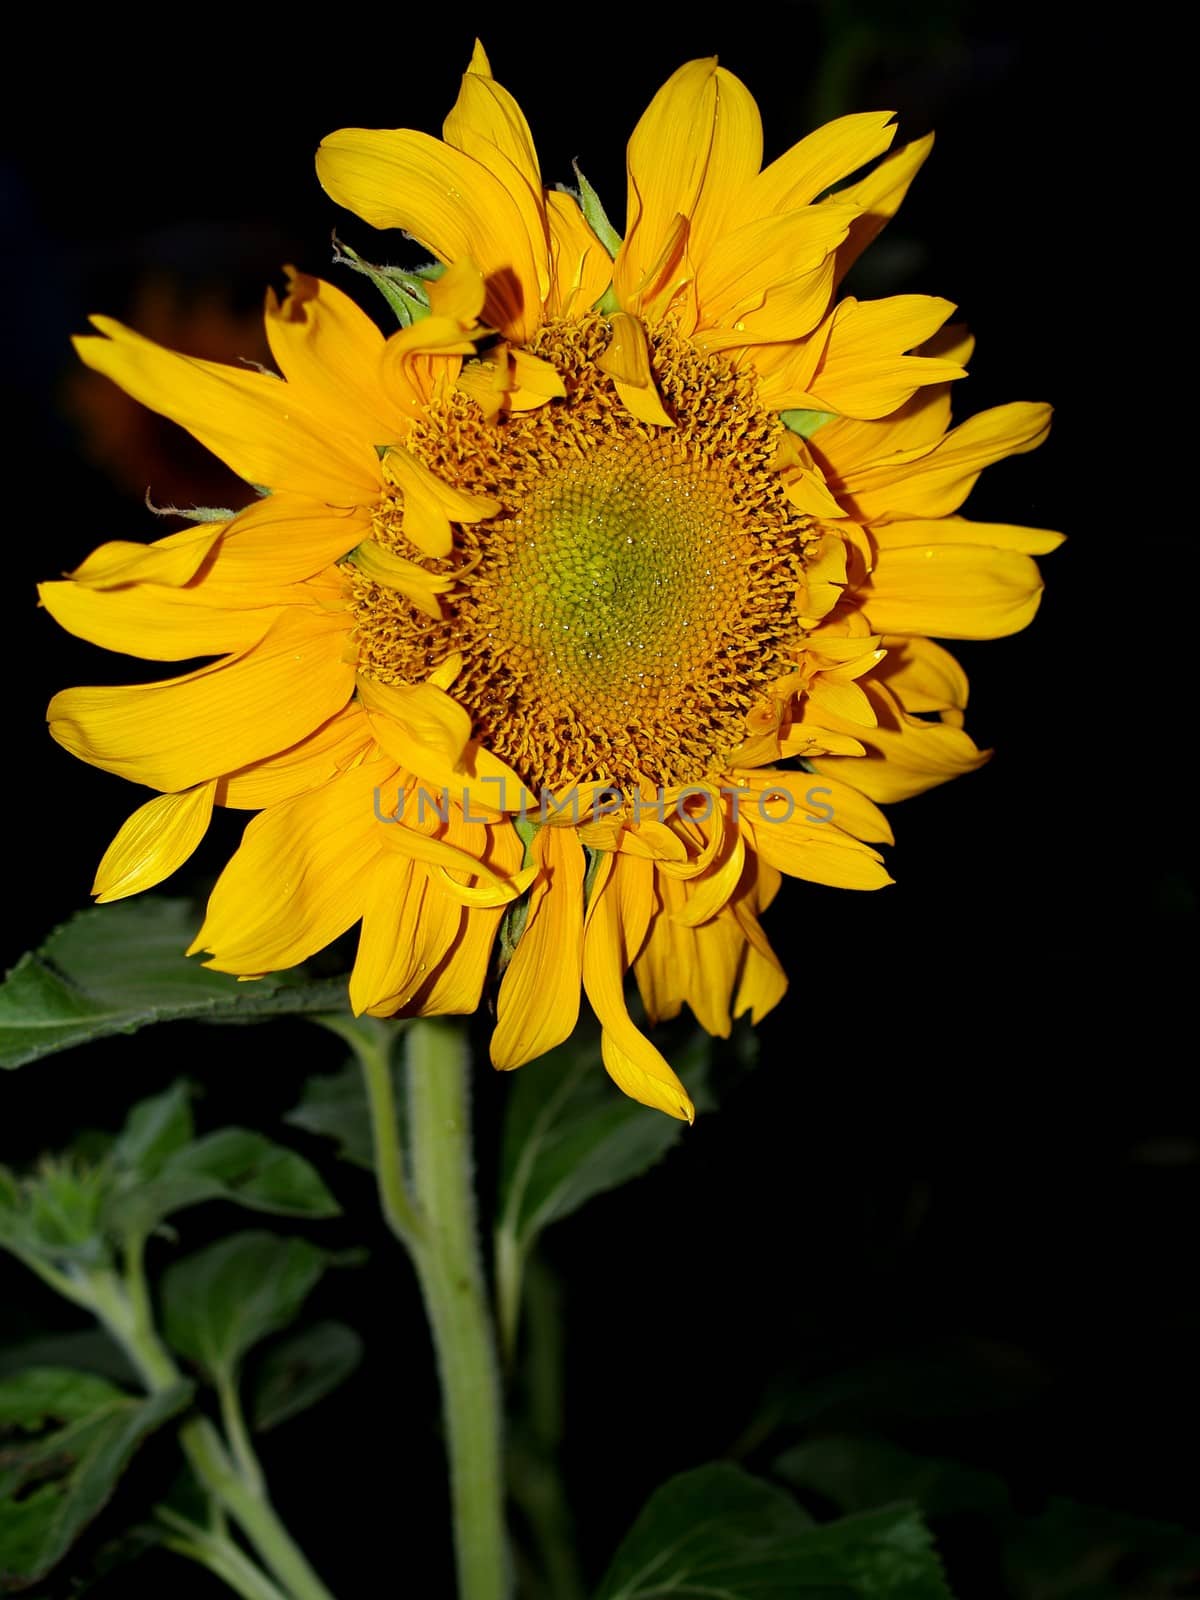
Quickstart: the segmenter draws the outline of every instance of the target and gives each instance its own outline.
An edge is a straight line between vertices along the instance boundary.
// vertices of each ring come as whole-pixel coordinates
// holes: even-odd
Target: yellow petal
[[[836,119],[812,132],[764,170],[748,184],[737,208],[738,219],[778,215],[805,206],[889,148],[895,136],[894,113],[885,111],[853,114]]]
[[[683,903],[672,914],[673,920],[683,927],[696,928],[714,917],[725,905],[736,888],[741,877],[745,859],[744,840],[739,832],[731,831],[731,846],[725,851],[723,860],[706,874],[690,881]]]
[[[395,772],[392,763],[370,762],[336,777],[317,790],[263,812],[249,823],[239,848],[219,878],[208,903],[204,924],[189,952],[210,951],[209,967],[241,975],[258,974],[292,967],[327,946],[360,919],[377,866],[379,830],[373,815],[372,793]]]
[[[326,416],[334,427],[375,444],[385,444],[404,436],[408,421],[393,404],[379,377],[385,336],[351,298],[330,284],[288,267],[289,292],[281,305],[273,291],[268,291],[265,324],[272,355],[288,383],[289,391],[317,414]]]
[[[442,141],[413,130],[370,130],[347,128],[326,137],[317,154],[318,177],[331,198],[376,227],[402,229],[449,266],[468,256],[483,270],[487,288],[485,320],[518,343],[527,343],[540,324],[541,294],[539,271],[521,202],[487,166]]]
[[[323,785],[339,773],[358,765],[370,749],[378,754],[363,707],[355,702],[344,707],[317,729],[285,751],[228,772],[218,780],[216,803],[228,808],[256,810],[275,805]]]
[[[863,213],[851,226],[849,237],[838,253],[837,277],[839,281],[900,207],[911,183],[933,147],[934,135],[930,134],[905,146],[882,162],[865,177],[854,184],[839,189],[832,200],[856,204]]]
[[[241,654],[174,680],[129,686],[69,689],[55,696],[47,712],[52,736],[79,759],[157,789],[176,792],[294,744],[344,706],[354,684],[354,666],[343,659],[348,619],[341,615],[323,615],[296,607],[284,611],[259,642]]]
[[[633,312],[643,310],[643,286],[657,275],[662,254],[680,216],[686,220],[703,253],[719,238],[726,215],[744,185],[757,173],[761,157],[761,127],[754,101],[739,81],[710,58],[684,64],[657,93],[630,138],[627,154],[629,230],[614,263],[614,283],[621,306]]]
[[[603,1028],[602,1048],[605,1067],[626,1095],[690,1123],[694,1118],[694,1107],[682,1084],[660,1053],[634,1025],[628,1013],[623,994],[623,976],[642,942],[653,906],[652,865],[632,858],[604,855],[598,868],[587,913],[582,971],[586,994]]]
[[[873,684],[871,691],[878,710],[878,726],[863,734],[863,743],[869,746],[866,756],[850,759],[838,756],[814,757],[813,766],[818,773],[840,779],[882,805],[911,797],[981,766],[990,758],[991,751],[980,751],[961,728],[945,721],[935,722],[905,714],[883,684]]]
[[[985,467],[1005,457],[1030,451],[1043,443],[1050,426],[1051,408],[1043,404],[1013,403],[979,413],[948,433],[939,443],[915,460],[896,462],[889,460],[859,468],[844,479],[839,496],[852,507],[855,516],[868,522],[888,523],[903,518],[936,518],[954,511],[963,502]]]
[[[492,497],[469,493],[446,484],[407,449],[397,448],[389,451],[385,459],[387,476],[402,488],[404,498],[402,527],[405,536],[425,554],[437,558],[446,558],[453,549],[451,522],[473,523],[498,515],[501,503]]]
[[[531,130],[515,98],[486,72],[478,72],[475,59],[463,78],[457,103],[443,123],[444,140],[477,161],[498,179],[518,206],[536,270],[539,303],[545,300],[549,291],[548,240],[541,175]]]
[[[176,586],[186,584],[195,576],[230,524],[221,522],[186,528],[148,545],[125,541],[108,542],[94,551],[68,576],[72,582],[100,589],[137,582]]]
[[[960,517],[948,516],[935,519],[909,519],[871,530],[872,536],[880,550],[938,544],[990,546],[997,549],[1018,551],[1031,556],[1046,555],[1063,544],[1065,535],[1053,531],[1012,525],[974,522]]]
[[[573,195],[550,189],[544,196],[550,236],[551,286],[546,305],[547,315],[553,317],[578,317],[601,299],[612,281],[612,260],[584,217]]]
[[[743,812],[743,827],[750,831],[755,849],[762,859],[790,876],[835,887],[868,890],[877,889],[893,883],[877,851],[830,823],[823,824],[785,802],[766,800],[762,808],[754,812],[753,824],[746,820],[747,813]]]
[[[193,591],[146,584],[131,584],[111,589],[88,588],[67,580],[38,586],[40,603],[69,633],[106,649],[151,660],[183,661],[244,651],[259,642],[280,614],[280,606],[247,609],[221,608],[197,599]]]
[[[214,780],[181,793],[159,795],[139,808],[125,822],[103,856],[91,891],[101,903],[117,900],[153,887],[167,878],[188,860],[207,832],[211,816],[216,785]]]
[[[978,546],[937,543],[906,548],[893,546],[882,552],[860,599],[871,625],[883,632],[963,639],[998,638],[1021,630],[1032,620],[1040,602],[1043,582],[1035,561],[1020,552]]]
[[[441,613],[434,596],[449,592],[457,585],[456,575],[438,575],[398,555],[371,539],[365,541],[356,548],[351,557],[354,566],[373,582],[409,596],[420,609],[435,619],[440,619]]]
[[[391,1013],[404,1008],[447,955],[463,923],[462,907],[435,888],[425,867],[394,853],[377,860],[367,892],[356,958],[350,981],[350,1002],[356,1016],[368,1011]]]
[[[914,714],[951,712],[962,713],[968,703],[969,687],[966,674],[952,655],[930,639],[888,637],[883,640],[887,650],[887,659],[880,676],[905,710]]]
[[[810,372],[802,367],[804,352],[795,366],[775,372],[763,400],[774,406],[825,411],[861,419],[876,419],[894,412],[922,386],[952,381],[965,375],[965,369],[955,362],[907,353],[923,342],[955,309],[950,302],[929,296],[905,295],[877,301],[842,300],[831,317],[829,336]]]
[[[643,421],[659,425],[674,426],[659,397],[650,362],[648,342],[644,326],[639,319],[624,312],[616,312],[611,319],[612,338],[595,365],[612,376],[620,399],[632,415]]]
[[[525,924],[502,981],[497,1002],[497,1024],[491,1040],[491,1061],[500,1071],[515,1068],[555,1047],[570,1035],[576,1024],[580,1003],[584,915],[583,884],[586,861],[576,830],[566,827],[539,827],[533,842],[533,854],[539,875],[531,890]]]
[[[109,318],[96,316],[90,320],[104,337],[86,336],[73,341],[85,364],[109,377],[136,400],[183,426],[249,483],[276,488],[288,488],[330,503],[354,504],[379,493],[379,463],[368,437],[356,444],[344,435],[331,435],[323,417],[306,405],[288,385],[265,373],[227,366],[168,351]]]
[[[701,308],[701,328],[696,339],[706,350],[799,338],[814,328],[826,311],[833,278],[835,254],[857,213],[853,207],[832,204],[756,219],[720,239],[697,270],[697,293]]]
[[[251,595],[272,586],[293,584],[318,574],[346,557],[361,540],[371,524],[366,510],[336,510],[296,495],[277,492],[250,505],[229,524],[204,577],[220,584],[244,584]]]

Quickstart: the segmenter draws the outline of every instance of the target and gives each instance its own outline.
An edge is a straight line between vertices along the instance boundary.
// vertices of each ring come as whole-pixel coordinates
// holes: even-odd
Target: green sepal
[[[578,199],[585,219],[610,256],[614,259],[623,241],[621,236],[612,225],[597,193],[583,174],[576,160],[572,164],[578,185]]]
[[[838,414],[804,409],[790,409],[780,412],[781,420],[790,431],[806,439],[810,438],[826,423],[836,419]]]
[[[413,271],[391,266],[380,266],[367,261],[334,235],[334,264],[345,265],[368,278],[382,294],[403,328],[430,315],[430,307],[425,283],[441,275],[444,270],[442,263],[434,263]]]

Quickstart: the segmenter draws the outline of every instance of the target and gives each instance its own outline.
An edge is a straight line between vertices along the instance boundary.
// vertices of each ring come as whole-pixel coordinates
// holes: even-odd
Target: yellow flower
[[[584,989],[603,1027],[605,1066],[624,1091],[675,1116],[692,1116],[685,1088],[628,1013],[623,981],[632,967],[651,1023],[689,1007],[713,1034],[774,1007],[787,983],[759,922],[785,875],[865,890],[890,882],[877,847],[892,835],[876,803],[910,796],[985,761],[962,727],[968,686],[954,658],[928,638],[992,638],[1025,626],[1040,599],[1035,556],[1055,547],[1055,533],[962,520],[956,513],[985,465],[1040,443],[1050,415],[1043,405],[1005,405],[951,428],[949,391],[970,351],[946,301],[912,294],[867,303],[836,296],[844,272],[895,211],[930,147],[923,139],[880,161],[895,133],[887,113],[841,117],[761,170],[760,116],[743,84],[711,60],[688,62],[657,94],[628,144],[628,228],[620,242],[593,197],[545,188],[525,118],[477,48],[441,141],[419,132],[340,130],[322,144],[318,172],[329,194],[377,227],[405,230],[445,268],[407,286],[419,315],[388,337],[336,287],[293,272],[285,301],[267,296],[266,335],[282,376],[175,355],[105,317],[78,346],[84,361],[183,426],[264,494],[245,512],[149,544],[109,543],[40,596],[62,626],[105,647],[157,660],[216,659],[185,676],[131,687],[68,689],[49,707],[53,736],[80,758],[158,791],[123,827],[100,865],[94,892],[110,900],[157,884],[190,856],[217,805],[258,811],[214,891],[196,945],[217,969],[249,977],[296,964],[361,922],[350,1000],[373,1016],[473,1011],[494,958],[500,973],[492,1060],[513,1069],[568,1036]]]

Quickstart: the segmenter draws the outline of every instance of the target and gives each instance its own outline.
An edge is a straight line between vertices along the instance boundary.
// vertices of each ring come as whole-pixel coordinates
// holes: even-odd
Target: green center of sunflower
[[[595,362],[607,345],[608,327],[599,317],[545,327],[533,348],[563,375],[568,398],[486,423],[475,402],[459,392],[433,407],[408,444],[446,483],[502,502],[496,518],[456,529],[455,556],[425,566],[460,578],[437,622],[420,613],[401,595],[352,575],[361,670],[386,682],[418,682],[455,651],[464,663],[451,691],[471,715],[477,733],[534,788],[560,789],[573,782],[602,780],[629,790],[648,784],[667,788],[715,776],[746,737],[745,717],[769,683],[792,668],[802,640],[795,609],[810,526],[785,498],[774,465],[781,423],[758,404],[751,379],[666,332],[651,338],[655,375],[674,428],[657,427],[632,418]],[[400,504],[385,502],[376,518],[376,537],[412,559],[416,552],[402,537]]]

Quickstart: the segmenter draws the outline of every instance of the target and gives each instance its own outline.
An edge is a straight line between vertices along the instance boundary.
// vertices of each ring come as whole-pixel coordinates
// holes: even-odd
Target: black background
[[[872,897],[787,884],[767,926],[793,977],[789,997],[759,1031],[760,1059],[660,1170],[563,1226],[548,1252],[564,1283],[569,1381],[566,1468],[588,1567],[595,1571],[657,1481],[728,1449],[750,1423],[769,1375],[787,1367],[809,1382],[872,1360],[970,1369],[977,1398],[939,1408],[878,1396],[855,1421],[911,1445],[1003,1471],[1030,1510],[1052,1493],[1184,1522],[1194,1515],[1194,1484],[1175,1459],[1200,1422],[1192,1367],[1199,1310],[1194,1264],[1200,1146],[1189,1052],[1195,848],[1183,794],[1191,720],[1182,701],[1194,577],[1188,453],[1168,441],[1185,365],[1186,245],[1176,245],[1172,143],[1158,123],[1168,42],[1148,24],[1078,26],[1052,9],[933,4],[919,9],[802,3],[704,21],[603,11],[455,17],[340,7],[314,23],[250,13],[140,29],[98,18],[93,37],[30,42],[3,166],[6,379],[5,786],[8,963],[85,900],[97,857],[137,797],[125,784],[73,762],[44,735],[44,701],[59,686],[130,679],[140,667],[70,640],[34,608],[33,583],[70,569],[98,542],[162,532],[114,473],[72,397],[68,339],[94,310],[132,317],[148,277],[247,314],[286,260],[327,275],[332,227],[370,256],[378,241],[319,191],[311,158],[320,136],[341,125],[440,127],[477,30],[532,123],[547,179],[568,178],[574,156],[619,218],[624,138],[655,88],[683,58],[716,50],[758,97],[772,156],[826,116],[883,105],[899,110],[903,139],[937,128],[938,142],[902,213],[865,261],[860,293],[931,292],[954,299],[980,339],[958,413],[1021,398],[1053,401],[1057,425],[1043,450],[989,470],[968,508],[975,517],[1063,528],[1070,542],[1044,562],[1047,596],[1034,626],[1014,639],[954,647],[973,681],[967,729],[997,756],[983,771],[895,809],[894,887]],[[369,1341],[369,1362],[328,1415],[265,1449],[280,1500],[335,1584],[356,1555],[383,1573],[429,1568],[430,1594],[445,1589],[432,1367],[406,1268],[373,1269],[337,1286]],[[308,1068],[337,1061],[322,1040],[288,1024],[269,1035],[175,1030],[77,1051],[0,1082],[0,1156],[19,1164],[88,1125],[112,1126],[130,1101],[183,1068],[205,1083],[204,1120],[274,1124]],[[0,1262],[0,1337],[21,1338],[63,1313],[15,1269]],[[161,443],[174,481],[150,483],[158,500],[220,492],[201,456]],[[1004,1594],[994,1553],[967,1539],[958,1581],[967,1597]],[[506,1085],[485,1077],[479,1095],[482,1149],[492,1147]],[[346,1174],[347,1240],[371,1226],[368,1192]],[[215,874],[237,828],[218,827],[199,868]],[[208,1594],[207,1580],[171,1569],[175,1592]]]

